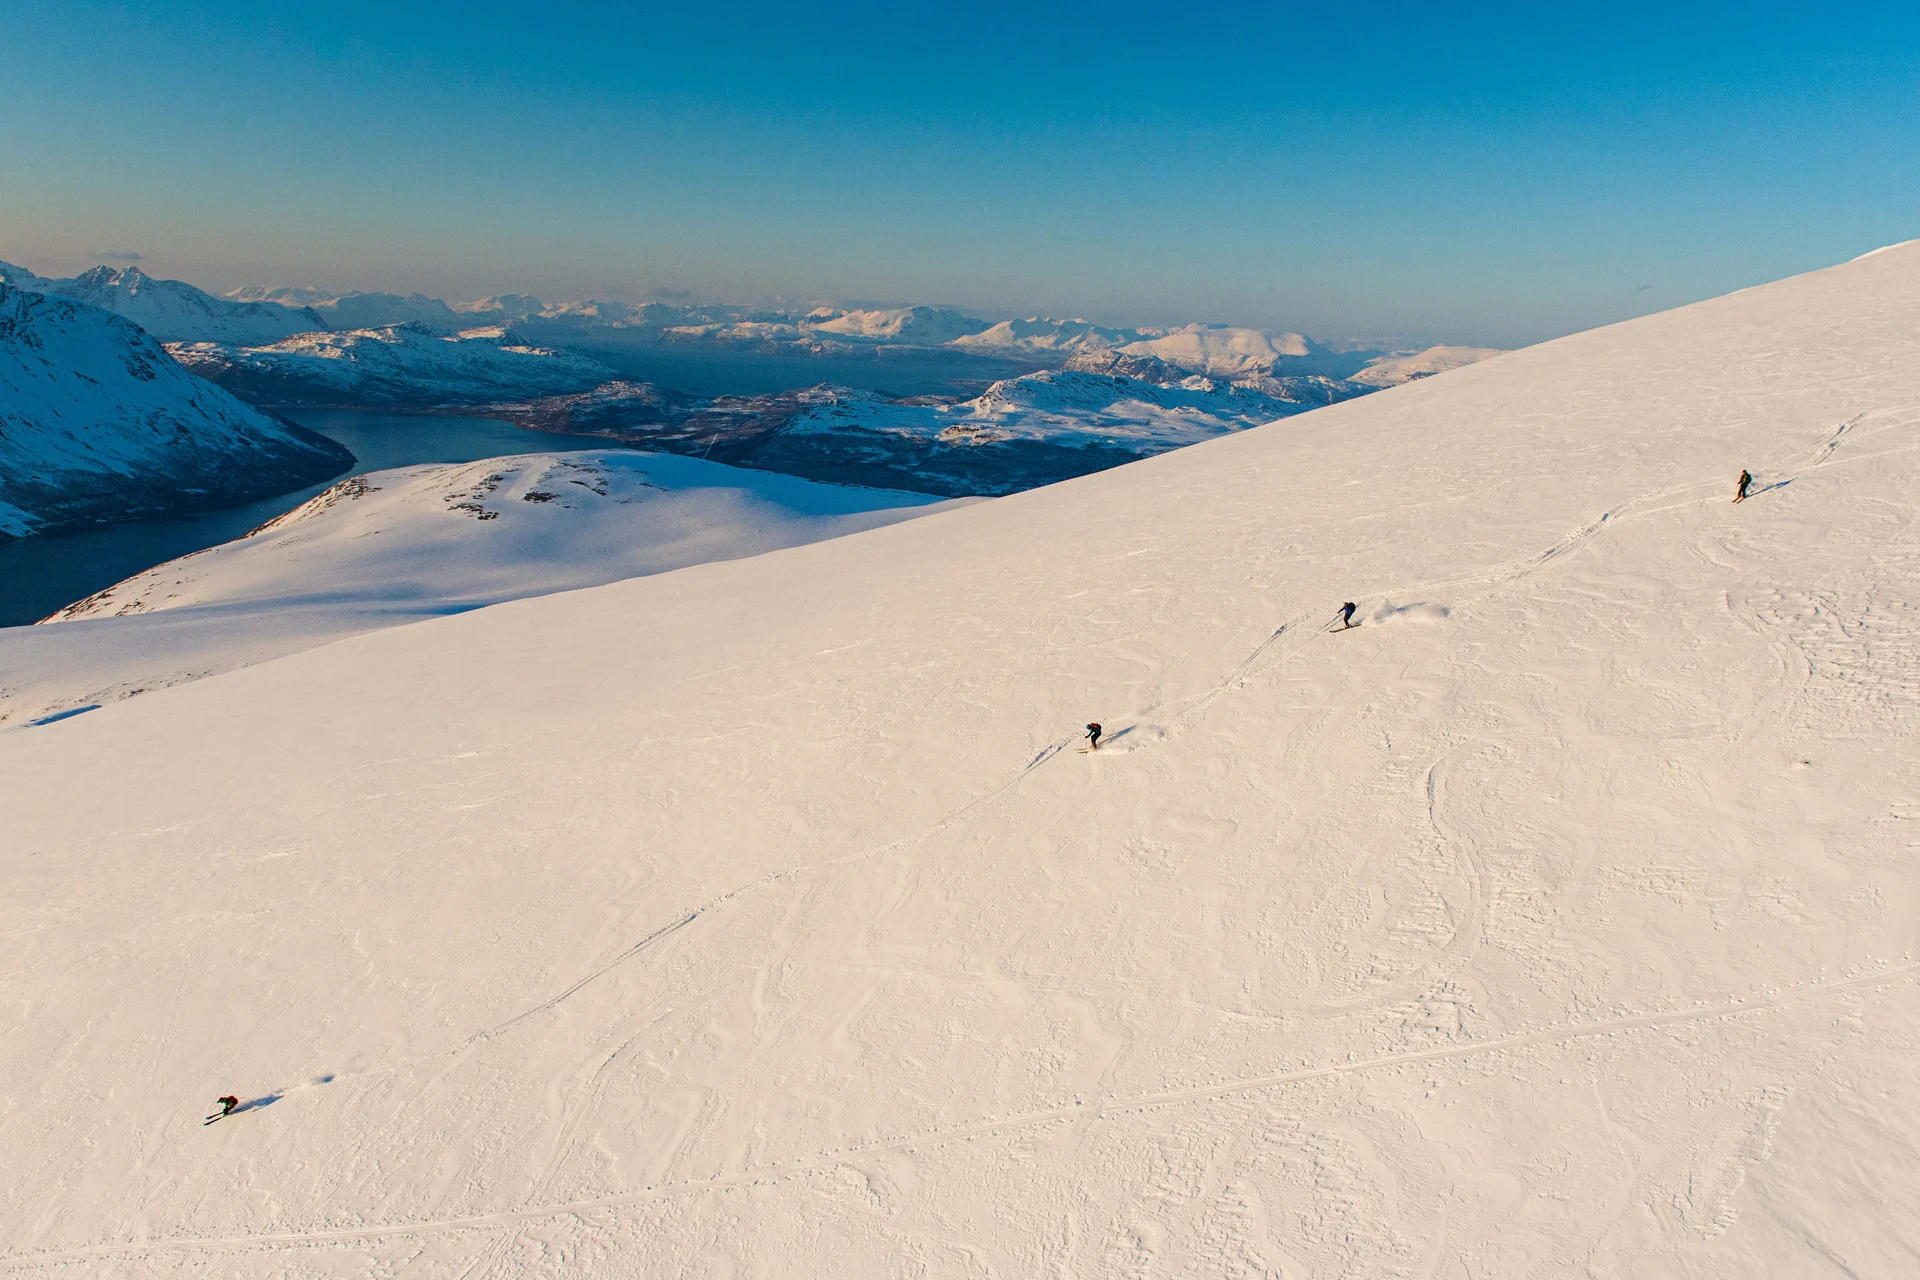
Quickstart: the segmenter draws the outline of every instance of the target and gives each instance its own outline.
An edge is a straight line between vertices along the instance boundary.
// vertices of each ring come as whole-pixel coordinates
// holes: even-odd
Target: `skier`
[[[1357,606],[1354,602],[1345,602],[1341,609],[1342,629],[1349,629],[1354,626],[1352,618]]]
[[[1089,742],[1089,750],[1097,750],[1099,740],[1102,734],[1102,726],[1096,722],[1086,725],[1086,736]]]
[[[1733,501],[1737,503],[1746,499],[1748,495],[1748,490],[1753,478],[1747,470],[1743,469],[1738,479],[1736,496]]]
[[[219,1112],[206,1118],[203,1123],[211,1123],[218,1119],[231,1115],[240,1102],[236,1095],[227,1095],[216,1099],[221,1108]]]

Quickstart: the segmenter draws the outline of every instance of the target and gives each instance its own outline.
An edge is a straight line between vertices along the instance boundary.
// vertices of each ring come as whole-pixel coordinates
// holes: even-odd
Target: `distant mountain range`
[[[1423,351],[1363,349],[1339,351],[1294,332],[1210,324],[1116,329],[1079,318],[1034,317],[993,321],[941,306],[787,309],[719,304],[626,303],[595,298],[549,304],[529,294],[505,294],[457,304],[425,295],[364,291],[335,292],[308,286],[252,286],[218,297],[180,281],[158,280],[135,268],[97,267],[71,279],[43,279],[27,269],[0,263],[0,279],[17,287],[83,300],[132,319],[164,342],[267,346],[302,333],[381,330],[400,325],[423,325],[455,333],[483,326],[513,326],[522,344],[559,344],[597,333],[632,341],[698,345],[777,355],[835,355],[875,346],[945,349],[958,354],[1010,356],[1054,366],[1075,355],[1109,352],[1154,357],[1186,372],[1215,376],[1316,376],[1351,379],[1374,390],[1498,353],[1488,348],[1436,347]]]
[[[599,436],[642,447],[815,478],[949,495],[1002,494],[1067,479],[1365,394],[1367,389],[1347,381],[1316,376],[1230,380],[1185,374],[1155,358],[1108,353],[1073,358],[1067,366],[997,381],[976,397],[902,397],[830,384],[771,395],[704,397],[680,394],[647,383],[615,381],[582,393],[488,406],[487,412],[533,429]]]
[[[0,281],[19,289],[77,300],[130,319],[151,335],[164,341],[214,341],[267,344],[295,334],[328,328],[326,321],[313,308],[217,297],[184,282],[152,278],[136,267],[118,268],[98,266],[74,278],[44,279],[25,269],[0,262]]]
[[[225,391],[185,371],[140,325],[72,297],[29,291],[0,282],[0,538],[13,538],[160,513],[225,506],[302,487],[350,468],[354,456],[335,443],[242,403]],[[153,295],[139,287],[130,296]]]
[[[1130,329],[1039,317],[991,321],[938,306],[786,309],[579,300],[553,304],[519,293],[456,304],[423,295],[287,287],[242,289],[223,297],[130,268],[97,267],[71,279],[48,279],[0,262],[17,314],[7,375],[20,388],[0,419],[19,466],[4,478],[0,533],[221,503],[297,487],[347,466],[337,448],[240,404],[480,411],[538,429],[579,433],[808,478],[948,495],[1005,493],[1079,475],[1498,355],[1487,348],[1435,347],[1420,352],[1338,351],[1299,333],[1217,325]],[[906,397],[826,382],[765,396],[707,396],[619,376],[611,362],[634,347],[715,349],[733,359],[940,354],[983,392]],[[1029,371],[986,383],[1009,366]]]
[[[252,401],[280,404],[421,406],[483,403],[585,390],[614,377],[613,370],[587,357],[529,343],[511,329],[491,325],[448,332],[417,320],[375,328],[300,334],[263,347],[210,342],[172,343],[167,348],[183,366]]]

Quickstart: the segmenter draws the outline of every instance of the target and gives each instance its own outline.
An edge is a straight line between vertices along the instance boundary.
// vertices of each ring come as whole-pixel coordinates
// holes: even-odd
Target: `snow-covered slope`
[[[813,332],[848,338],[894,342],[931,346],[943,344],[989,328],[989,322],[971,317],[953,309],[925,306],[851,311],[809,325]]]
[[[1502,349],[1443,345],[1431,347],[1410,355],[1385,357],[1372,360],[1365,369],[1351,375],[1349,380],[1362,385],[1381,388],[1397,385],[1475,363],[1503,353]]]
[[[169,512],[228,505],[299,488],[343,471],[354,462],[351,455],[335,443],[253,409],[177,366],[158,342],[128,320],[69,298],[45,295],[0,283],[0,537],[16,537]]]
[[[292,653],[359,633],[533,596],[749,555],[866,529],[938,510],[943,505],[923,495],[819,484],[686,458],[617,451],[513,456],[468,464],[422,466],[354,476],[242,539],[158,566],[64,609],[43,627],[0,629],[0,725],[20,723],[65,707],[105,703]]]
[[[1035,317],[1022,320],[1003,321],[978,332],[962,335],[951,340],[955,347],[992,352],[1009,350],[1075,354],[1108,351],[1143,339],[1140,331],[1106,328],[1082,319],[1060,321]]]
[[[1068,483],[837,540],[399,627],[0,737],[7,810],[0,879],[10,963],[0,970],[0,1261],[12,1274],[529,1276],[734,1275],[1903,1276],[1918,1255],[1920,865],[1914,851],[1920,755],[1920,247],[1566,339]],[[1341,600],[1358,601],[1361,627],[1322,634]],[[1109,735],[1097,755],[1070,749],[1089,719]],[[1728,503],[1740,466],[1759,477],[1752,500]],[[243,1110],[202,1128],[221,1093]]]
[[[1225,377],[1306,375],[1344,377],[1365,363],[1365,358],[1335,353],[1303,335],[1242,327],[1195,324],[1157,336],[1130,343],[1118,349],[1124,354],[1150,356],[1195,372]]]
[[[511,330],[496,326],[449,331],[414,322],[373,329],[305,334],[271,345],[248,347],[217,343],[172,343],[168,349],[183,366],[250,399],[267,403],[428,405],[478,403],[583,390],[611,377],[613,372],[590,358],[530,344]]]
[[[24,269],[0,263],[0,280],[31,291],[73,298],[127,318],[161,341],[213,341],[243,343],[269,343],[293,334],[328,328],[327,323],[311,308],[217,297],[182,281],[153,279],[136,267],[112,268],[100,265],[71,279],[42,279]]]

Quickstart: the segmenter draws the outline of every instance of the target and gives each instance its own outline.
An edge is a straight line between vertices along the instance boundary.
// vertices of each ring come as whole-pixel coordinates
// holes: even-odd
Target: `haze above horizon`
[[[1499,5],[1453,13],[1386,5],[1362,15],[1112,5],[910,13],[884,6],[685,8],[334,5],[266,16],[236,4],[0,3],[13,91],[0,99],[0,257],[54,275],[110,258],[212,288],[303,283],[472,297],[495,293],[941,302],[986,314],[1085,315],[1111,325],[1208,321],[1302,330],[1317,335],[1518,346],[1826,265],[1920,231],[1920,14],[1866,5],[1839,15],[1786,6],[1614,6],[1602,20]]]

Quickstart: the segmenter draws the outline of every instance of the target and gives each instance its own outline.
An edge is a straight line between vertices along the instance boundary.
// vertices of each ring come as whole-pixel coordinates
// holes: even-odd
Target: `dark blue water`
[[[340,477],[322,484],[237,507],[193,514],[127,522],[74,533],[0,541],[0,626],[25,625],[156,564],[230,540],[311,498]],[[359,460],[349,474],[415,464],[468,462],[501,455],[557,450],[619,448],[609,440],[528,431],[494,419],[444,416],[412,416],[353,410],[292,410],[286,416],[347,446]]]

